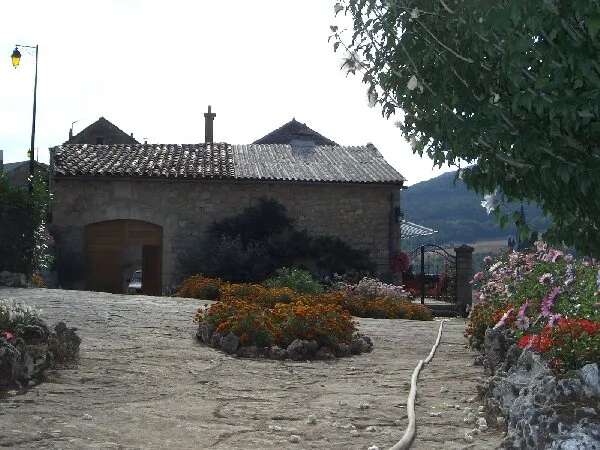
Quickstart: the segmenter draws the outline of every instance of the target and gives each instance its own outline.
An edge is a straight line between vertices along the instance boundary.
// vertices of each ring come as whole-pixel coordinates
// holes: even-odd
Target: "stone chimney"
[[[208,144],[212,144],[213,142],[213,123],[214,119],[216,116],[216,114],[211,112],[211,107],[209,104],[208,108],[208,112],[204,113],[205,121],[205,143]]]

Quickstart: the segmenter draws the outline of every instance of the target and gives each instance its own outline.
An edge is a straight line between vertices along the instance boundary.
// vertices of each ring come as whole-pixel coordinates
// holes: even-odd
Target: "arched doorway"
[[[116,293],[126,293],[128,282],[136,270],[142,269],[142,292],[147,295],[160,295],[162,290],[161,277],[162,273],[162,227],[146,222],[135,220],[113,220],[90,224],[85,227],[86,284],[87,290]]]

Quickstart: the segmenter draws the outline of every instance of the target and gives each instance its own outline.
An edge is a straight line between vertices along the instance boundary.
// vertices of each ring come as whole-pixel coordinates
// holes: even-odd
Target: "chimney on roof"
[[[211,107],[209,104],[208,108],[208,112],[204,113],[205,121],[205,143],[208,144],[212,144],[213,142],[213,123],[214,119],[216,116],[216,114],[211,112]]]
[[[69,130],[69,141],[71,141],[73,137],[73,131],[72,126]]]

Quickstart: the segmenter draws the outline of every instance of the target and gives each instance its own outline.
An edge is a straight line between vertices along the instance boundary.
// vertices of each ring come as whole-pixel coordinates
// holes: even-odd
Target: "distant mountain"
[[[461,180],[455,180],[456,171],[443,174],[430,180],[418,183],[401,192],[402,209],[406,220],[435,229],[440,232],[434,238],[439,243],[470,243],[482,240],[504,239],[516,233],[514,225],[502,229],[497,223],[494,215],[488,215],[486,211],[481,205],[482,197],[467,188]],[[548,221],[537,206],[525,204],[524,207],[527,224],[534,229],[542,231],[548,227]],[[520,209],[520,204],[510,204],[510,210],[515,211]]]

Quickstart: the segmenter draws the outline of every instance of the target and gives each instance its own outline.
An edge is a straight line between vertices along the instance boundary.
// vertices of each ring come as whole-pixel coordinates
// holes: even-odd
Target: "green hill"
[[[506,239],[511,235],[515,236],[516,232],[514,225],[502,229],[497,223],[494,215],[488,215],[486,211],[481,205],[482,197],[467,189],[466,185],[460,180],[455,180],[455,172],[451,172],[423,182],[415,184],[402,192],[402,207],[405,219],[440,231],[434,238],[439,243],[469,243],[484,240]],[[527,223],[532,228],[541,232],[548,227],[548,221],[543,215],[540,209],[534,205],[525,204],[524,208]],[[510,204],[510,211],[518,211],[521,204]]]

